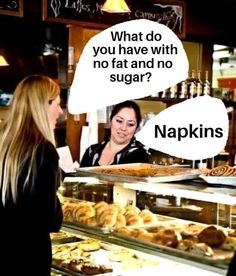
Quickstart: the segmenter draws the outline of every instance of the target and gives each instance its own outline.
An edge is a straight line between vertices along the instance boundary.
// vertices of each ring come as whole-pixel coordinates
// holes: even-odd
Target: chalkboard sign
[[[70,24],[77,24],[90,26],[94,26],[101,29],[114,24],[133,19],[147,19],[161,23],[167,26],[171,29],[181,38],[185,38],[186,5],[184,1],[152,0],[126,0],[126,2],[129,6],[131,13],[114,14],[116,13],[109,14],[101,10],[102,5],[105,1],[83,0],[43,0],[43,20],[52,21]]]
[[[0,14],[5,15],[9,15],[23,17],[23,1],[25,0],[1,0],[0,3]]]

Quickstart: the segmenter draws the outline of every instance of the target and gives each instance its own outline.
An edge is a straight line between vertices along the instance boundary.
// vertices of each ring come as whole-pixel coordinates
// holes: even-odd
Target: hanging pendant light
[[[3,55],[0,55],[0,66],[8,66],[9,65],[7,61],[6,60]]]
[[[101,9],[103,11],[110,13],[127,13],[131,12],[128,6],[125,1],[126,0],[106,0]]]

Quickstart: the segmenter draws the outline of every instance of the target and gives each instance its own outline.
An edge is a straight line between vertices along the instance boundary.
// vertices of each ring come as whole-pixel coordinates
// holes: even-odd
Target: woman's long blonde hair
[[[14,203],[17,199],[17,185],[19,177],[25,162],[29,160],[29,166],[27,175],[24,181],[24,187],[28,183],[30,175],[35,173],[35,155],[37,148],[42,141],[47,140],[55,145],[55,142],[53,130],[50,126],[50,122],[48,112],[50,103],[59,95],[60,91],[59,85],[50,78],[46,76],[38,75],[32,75],[23,79],[17,86],[14,92],[13,98],[6,121],[1,123],[0,136],[0,186],[2,203],[5,204],[6,200],[9,196],[10,192]]]

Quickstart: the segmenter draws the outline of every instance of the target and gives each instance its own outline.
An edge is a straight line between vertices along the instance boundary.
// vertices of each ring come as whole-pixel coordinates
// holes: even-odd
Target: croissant
[[[117,217],[116,222],[114,225],[114,228],[115,230],[126,226],[126,220],[124,215],[119,213],[118,213]]]

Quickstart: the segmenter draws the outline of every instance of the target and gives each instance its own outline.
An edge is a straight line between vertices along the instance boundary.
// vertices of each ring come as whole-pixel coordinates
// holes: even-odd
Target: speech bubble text
[[[177,104],[164,110],[149,120],[136,135],[136,139],[138,140],[148,147],[168,154],[180,158],[192,160],[199,160],[213,157],[220,153],[225,147],[228,137],[229,127],[229,123],[227,111],[223,102],[219,99],[208,96],[200,96]]]
[[[170,68],[174,65],[171,59],[167,60],[159,60],[164,55],[178,55],[178,48],[172,44],[164,44],[157,46],[151,44],[149,47],[145,46],[130,46],[119,43],[115,46],[103,46],[93,47],[94,56],[93,65],[94,69],[108,68],[115,69],[139,69]],[[125,31],[117,32],[111,31],[111,38],[113,42],[132,41],[138,42],[147,41],[158,41],[158,42],[162,40],[162,35],[159,33],[150,32],[145,35],[141,32],[137,33],[129,33]],[[124,73],[116,74],[110,74],[110,82],[123,82],[129,86],[132,82],[140,82],[149,81],[152,76],[152,72],[147,71],[147,72],[139,74],[122,74]],[[109,61],[103,59],[105,55],[124,56],[132,56],[135,58],[129,60],[126,58],[122,59],[118,59],[116,56]],[[150,55],[155,56],[149,59],[139,60],[138,61],[136,55],[140,54],[145,55]]]
[[[86,45],[78,62],[75,74],[70,91],[68,106],[69,112],[73,114],[85,113],[112,105],[125,100],[141,98],[166,89],[187,78],[189,66],[187,56],[183,47],[182,43],[172,30],[166,26],[150,20],[142,19],[137,19],[117,24],[105,30],[91,38]]]

